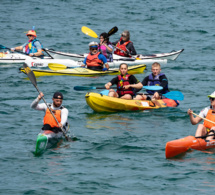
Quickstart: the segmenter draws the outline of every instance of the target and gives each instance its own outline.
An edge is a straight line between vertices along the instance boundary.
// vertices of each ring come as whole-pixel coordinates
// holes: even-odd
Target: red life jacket
[[[129,82],[129,77],[132,75],[126,74],[125,76],[119,75],[118,76],[117,92],[120,96],[122,96],[126,94],[134,95],[134,92],[133,94],[132,88],[128,88],[127,90],[123,89],[123,86],[131,84]]]
[[[206,119],[210,120],[215,122],[215,111],[211,109],[210,109],[207,114]],[[208,121],[204,120],[204,126],[209,129],[211,129],[214,125],[215,127],[215,124],[212,123]]]
[[[121,44],[120,43],[122,39],[121,37],[120,39],[116,46],[116,51],[115,49],[114,54],[122,56],[130,56],[126,54],[122,51],[126,51],[125,52],[127,51],[126,47],[128,44],[129,43],[132,41],[123,42],[125,43]]]
[[[99,51],[98,53],[93,55],[90,53],[88,54],[86,62],[87,67],[99,67],[97,66],[103,67],[103,61],[98,58],[98,57],[100,53]]]
[[[43,125],[48,124],[53,128],[54,127],[58,127],[58,124],[52,115],[49,109],[47,107],[43,122],[45,124]],[[52,110],[52,111],[56,118],[59,123],[61,122],[61,110]]]

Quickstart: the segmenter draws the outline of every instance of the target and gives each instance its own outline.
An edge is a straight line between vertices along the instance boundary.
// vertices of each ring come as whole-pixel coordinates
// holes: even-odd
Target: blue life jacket
[[[147,85],[150,86],[160,86],[161,82],[160,81],[160,76],[166,75],[162,73],[161,73],[158,75],[154,77],[153,76],[152,72],[149,76],[149,80]],[[167,93],[168,91],[169,93],[168,85],[160,92],[163,94]],[[146,90],[147,93],[152,95],[157,91]]]
[[[40,43],[42,48],[43,48],[43,47],[39,40],[38,39],[34,39],[34,40],[30,42],[27,44],[26,43],[25,50],[26,55],[27,54],[34,53],[38,52],[38,51],[34,43],[37,41]]]

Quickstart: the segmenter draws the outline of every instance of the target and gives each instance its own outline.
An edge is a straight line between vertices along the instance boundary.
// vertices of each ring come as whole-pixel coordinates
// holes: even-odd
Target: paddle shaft
[[[6,49],[11,50],[11,48],[6,47],[2,45],[0,45],[0,46],[2,49]],[[20,51],[14,50],[18,53],[19,53],[29,56],[29,55]]]
[[[205,118],[198,115],[193,112],[190,112],[194,115],[200,117],[200,118],[209,122],[215,124],[215,122],[214,122],[210,120]]]

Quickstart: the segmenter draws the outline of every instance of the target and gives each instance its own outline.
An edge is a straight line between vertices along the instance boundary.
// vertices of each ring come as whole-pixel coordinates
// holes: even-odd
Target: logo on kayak
[[[34,67],[38,67],[43,66],[43,63],[37,63],[31,62],[31,66]]]
[[[214,146],[215,145],[215,141],[211,141],[206,143],[208,144],[205,146]]]

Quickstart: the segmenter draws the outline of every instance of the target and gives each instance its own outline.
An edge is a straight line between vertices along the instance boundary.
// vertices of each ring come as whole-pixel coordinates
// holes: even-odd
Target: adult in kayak
[[[39,104],[39,102],[42,98],[45,95],[41,92],[36,99],[32,102],[31,107],[32,108],[36,110],[44,111],[45,113],[45,115],[43,121],[43,125],[42,130],[50,130],[56,133],[60,132],[62,127],[66,129],[68,116],[68,110],[64,107],[62,105],[63,97],[62,93],[58,92],[55,92],[52,99],[54,103],[50,104],[50,102],[48,105],[51,109],[53,112],[55,116],[58,121],[58,124],[50,112],[45,103],[43,103]],[[59,127],[58,125],[59,122]]]
[[[206,140],[210,140],[214,139],[215,131],[215,124],[213,123],[214,121],[215,123],[215,91],[210,95],[208,95],[210,102],[210,106],[207,107],[200,111],[199,116],[194,117],[192,113],[194,112],[190,109],[188,109],[187,113],[188,113],[192,125],[195,125],[202,121],[202,118],[205,118],[209,120],[208,122],[206,119],[203,124],[199,124],[197,128],[195,136],[197,137],[201,136],[212,135],[206,137]],[[212,122],[209,122],[209,121],[213,121]]]
[[[34,56],[39,57],[41,57],[41,59],[44,55],[42,51],[42,45],[38,39],[36,38],[37,36],[35,30],[29,30],[27,34],[25,35],[28,37],[29,41],[23,45],[13,48],[11,48],[12,53],[13,52],[17,50],[17,51],[22,50],[24,50],[22,51],[32,57]]]
[[[130,41],[130,32],[126,30],[122,32],[120,40],[117,41],[112,43],[114,45],[116,45],[115,52],[114,50],[114,54],[122,56],[129,57],[132,55],[136,55],[136,51],[134,47],[133,42]]]
[[[108,96],[113,97],[114,97],[131,100],[129,99],[131,99],[135,96],[134,89],[140,89],[143,87],[141,83],[132,75],[130,75],[126,72],[128,72],[128,66],[126,63],[122,63],[121,65],[120,63],[119,69],[121,74],[114,78],[109,82],[106,85],[105,83],[105,88],[110,90]],[[109,88],[113,85],[116,84],[117,86],[117,91]]]
[[[83,64],[85,64],[81,66],[87,66],[88,69],[102,71],[102,70],[105,71],[109,69],[109,65],[108,65],[106,57],[98,51],[98,43],[96,42],[90,42],[89,44],[89,48],[90,52],[86,58],[84,59]],[[105,68],[103,67],[105,64]]]
[[[165,74],[163,73],[161,73],[161,67],[159,63],[156,62],[152,64],[152,68],[151,69],[152,73],[148,76],[143,79],[142,84],[144,86],[161,86],[164,88],[161,90],[156,91],[146,90],[147,94],[148,93],[147,95],[143,94],[139,94],[133,99],[140,100],[145,100],[158,99],[162,99],[162,94],[169,92],[168,85],[168,80]],[[135,89],[135,93],[137,92]]]
[[[108,62],[112,62],[113,60],[113,54],[112,56],[113,49],[112,45],[109,41],[109,38],[107,33],[104,32],[100,34],[100,43],[98,45],[98,51],[106,57],[107,61]]]

